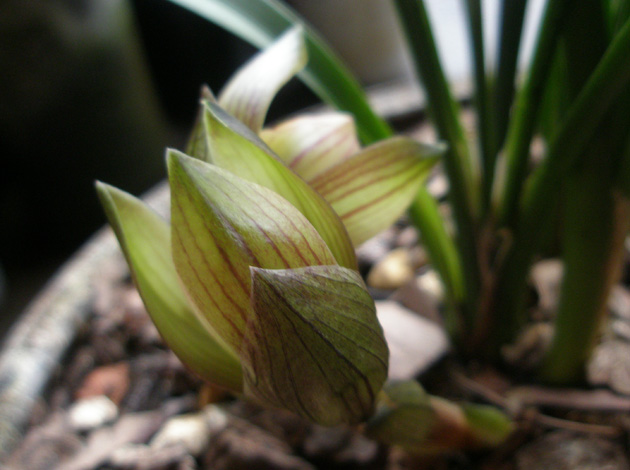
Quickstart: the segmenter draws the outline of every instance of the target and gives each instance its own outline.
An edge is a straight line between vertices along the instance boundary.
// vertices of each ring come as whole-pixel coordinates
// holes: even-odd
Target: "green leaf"
[[[421,187],[417,193],[414,202],[410,208],[409,213],[410,218],[415,227],[419,230],[422,244],[428,251],[431,263],[439,274],[447,290],[445,315],[445,325],[451,337],[459,339],[462,332],[462,318],[456,314],[456,308],[460,307],[465,297],[465,286],[463,278],[462,263],[454,241],[448,231],[442,214],[435,198],[427,191],[425,187]]]
[[[398,445],[405,449],[415,449],[428,438],[435,421],[435,414],[431,406],[430,397],[416,381],[406,381],[402,382],[387,382],[379,398],[376,412],[368,421],[366,432],[368,436],[388,445]]]
[[[243,39],[259,47],[263,47],[271,43],[275,38],[294,25],[302,24],[309,59],[309,63],[300,75],[303,81],[323,100],[341,109],[352,112],[355,116],[360,135],[364,142],[369,143],[391,136],[392,132],[388,125],[372,111],[360,86],[347,69],[325,42],[292,11],[277,0],[171,0],[171,2],[189,9],[229,30]]]
[[[442,68],[434,40],[431,24],[423,0],[394,0],[407,42],[412,52],[416,70],[427,93],[429,111],[440,136],[449,146],[444,158],[444,168],[449,181],[449,200],[457,230],[456,244],[461,255],[463,277],[465,284],[465,313],[476,311],[481,288],[481,265],[478,251],[481,192],[479,184],[478,163],[471,153],[459,117],[459,107],[453,98]]]
[[[301,212],[313,225],[322,237],[334,255],[337,263],[351,269],[356,269],[357,264],[353,246],[342,222],[327,202],[303,180],[294,173],[248,128],[228,114],[215,104],[206,101],[205,106],[206,111],[204,116],[207,133],[207,142],[210,153],[210,162],[243,178],[270,189],[280,195]]]
[[[191,370],[205,380],[233,391],[240,391],[242,387],[242,373],[240,364],[216,336],[207,322],[194,313],[181,288],[170,253],[170,226],[141,201],[126,193],[106,184],[98,182],[97,189],[100,199],[130,267],[133,278],[150,316],[168,345]]]
[[[220,93],[218,101],[221,107],[256,133],[260,131],[263,125],[269,106],[279,89],[285,84],[300,70],[304,67],[307,61],[307,55],[301,28],[297,27],[287,32],[270,46],[248,62],[233,76]]]
[[[428,146],[404,137],[395,137],[365,148],[361,152],[329,169],[310,182],[311,186],[328,201],[340,217],[349,233],[353,243],[357,245],[390,226],[402,215],[412,202],[421,184],[445,150],[443,146]]]
[[[261,139],[295,172],[308,182],[312,180],[324,171],[348,158],[360,150],[360,145],[357,139],[355,125],[351,115],[337,112],[329,112],[320,114],[302,115],[284,122],[272,128],[263,129],[260,135]]]
[[[172,207],[172,246],[174,263],[185,290],[198,309],[220,336],[238,354],[241,348],[247,321],[250,315],[250,266],[272,269],[296,268],[305,266],[336,264],[332,254],[313,226],[289,203],[272,191],[244,180],[224,170],[171,150],[168,159]]]
[[[377,320],[374,303],[357,272],[337,266],[316,266],[299,269],[287,270],[269,270],[252,268],[252,301],[254,314],[248,324],[243,360],[245,364],[245,394],[265,403],[289,409],[317,423],[328,425],[360,422],[371,414],[376,397],[387,376],[388,351],[381,327]]]

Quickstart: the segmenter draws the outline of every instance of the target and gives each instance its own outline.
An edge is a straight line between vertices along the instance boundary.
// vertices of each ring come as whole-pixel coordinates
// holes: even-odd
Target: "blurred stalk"
[[[501,26],[499,43],[497,71],[493,91],[494,116],[495,120],[495,159],[498,151],[503,145],[507,131],[514,95],[517,64],[527,0],[503,0],[501,4]],[[491,166],[494,168],[494,161]]]
[[[573,382],[582,378],[586,361],[595,345],[605,315],[607,298],[612,284],[616,281],[621,265],[623,242],[628,226],[628,204],[613,194],[615,176],[626,135],[630,130],[628,117],[619,116],[616,120],[613,111],[598,129],[582,153],[578,164],[565,178],[563,208],[564,217],[563,250],[564,273],[552,347],[544,362],[541,375],[546,382],[561,383]],[[597,64],[607,45],[607,29],[604,2],[581,0],[574,6],[565,36],[568,72],[567,84],[573,97],[577,95]],[[583,31],[590,31],[587,38]],[[625,104],[627,99],[619,102]]]
[[[505,172],[503,188],[499,188],[501,198],[498,202],[499,208],[499,224],[513,229],[519,212],[519,202],[523,185],[527,177],[530,145],[537,121],[539,109],[549,71],[552,65],[558,37],[562,29],[563,22],[573,3],[569,0],[549,0],[543,18],[531,66],[526,81],[518,95],[513,114],[507,133],[505,152]]]
[[[480,275],[476,234],[476,218],[479,200],[473,167],[467,143],[459,119],[459,110],[452,96],[440,62],[426,10],[421,0],[394,0],[404,32],[413,57],[416,70],[426,90],[429,106],[429,112],[441,138],[449,144],[444,163],[449,182],[449,196],[457,227],[457,244],[461,255],[466,291],[466,323],[471,325],[479,293]]]
[[[445,299],[447,303],[446,319],[445,319],[447,330],[455,342],[462,332],[461,319],[458,315],[465,297],[465,290],[462,275],[461,261],[455,245],[445,226],[443,217],[439,210],[438,203],[425,188],[421,187],[409,211],[409,215],[413,224],[417,227],[422,238],[422,242],[429,254],[432,263],[442,280],[446,291]]]
[[[495,311],[500,312],[495,327],[495,343],[492,347],[496,353],[500,345],[512,340],[523,320],[526,281],[530,266],[539,247],[557,201],[558,187],[564,175],[575,163],[611,108],[623,93],[630,82],[630,19],[615,38],[569,110],[554,140],[550,142],[547,157],[530,178],[522,203],[522,213],[515,231],[513,240],[500,269],[495,300]]]
[[[471,51],[473,58],[475,94],[476,119],[480,160],[483,170],[483,174],[481,182],[481,194],[482,214],[485,214],[489,206],[496,157],[496,153],[492,113],[489,97],[489,88],[486,73],[483,34],[483,26],[481,6],[481,0],[466,0],[465,3],[468,22],[468,29],[470,37]]]

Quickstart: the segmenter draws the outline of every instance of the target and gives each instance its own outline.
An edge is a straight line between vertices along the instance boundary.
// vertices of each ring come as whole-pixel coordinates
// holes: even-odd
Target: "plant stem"
[[[531,177],[523,197],[522,210],[511,245],[500,269],[495,301],[495,311],[502,312],[497,318],[495,351],[504,343],[512,340],[522,321],[525,294],[526,280],[532,260],[539,247],[557,200],[558,186],[562,180],[562,175],[571,168],[601,123],[603,118],[630,83],[630,20],[628,20],[608,48],[602,59],[571,107],[555,138],[550,144],[547,157]]]
[[[627,210],[616,213],[615,209],[627,208],[622,199],[614,197],[613,190],[615,177],[626,136],[630,130],[627,107],[623,106],[623,115],[613,116],[620,113],[619,105],[628,100],[620,100],[614,108],[616,112],[610,113],[583,151],[579,162],[565,178],[563,253],[564,273],[552,347],[544,362],[541,375],[547,382],[566,383],[582,378],[585,364],[595,344],[606,309],[606,302],[610,289],[620,270],[623,242],[628,226]],[[589,0],[580,0],[574,6],[565,36],[568,70],[567,83],[569,91],[574,97],[587,80],[605,49],[608,37],[603,4]],[[588,38],[581,31],[589,31]]]
[[[563,22],[572,3],[567,0],[549,0],[545,12],[527,81],[518,95],[514,112],[514,116],[510,123],[507,136],[505,162],[506,166],[505,181],[500,202],[499,213],[499,224],[512,228],[518,216],[519,201],[522,189],[527,173],[529,158],[529,148],[548,74],[551,67],[558,37],[562,29]]]
[[[494,101],[496,149],[500,149],[504,142],[510,115],[510,110],[513,103],[517,62],[522,32],[525,11],[527,4],[527,0],[502,0],[501,27],[496,78],[494,85]]]
[[[553,343],[540,372],[542,380],[549,383],[566,384],[580,380],[583,376],[585,364],[591,353],[601,329],[601,324],[605,314],[608,295],[612,285],[618,278],[620,262],[623,258],[623,241],[627,232],[630,218],[628,200],[615,199],[611,191],[611,174],[604,174],[610,170],[599,162],[593,163],[566,182],[565,231],[563,241],[564,274],[558,311],[556,317]]]
[[[480,0],[465,0],[468,23],[468,27],[473,58],[474,70],[475,98],[477,113],[476,119],[477,123],[477,131],[479,138],[479,152],[483,170],[481,194],[482,213],[485,214],[489,206],[492,183],[494,175],[494,165],[496,154],[493,132],[493,122],[490,105],[487,80],[485,68],[485,61],[483,37],[483,26]]]
[[[442,215],[439,210],[437,202],[425,188],[421,187],[409,211],[409,215],[413,223],[418,229],[421,235],[423,244],[428,251],[432,263],[444,283],[446,292],[446,300],[450,304],[447,310],[446,324],[451,338],[457,338],[462,332],[461,318],[456,317],[457,307],[461,307],[465,296],[465,289],[462,276],[461,260],[452,239],[446,229]]]
[[[451,94],[441,66],[426,10],[421,0],[394,0],[404,32],[413,55],[417,72],[426,89],[429,105],[429,111],[441,138],[448,142],[449,148],[445,155],[445,169],[449,179],[449,196],[458,230],[457,241],[464,270],[464,280],[466,284],[466,303],[471,307],[468,311],[473,311],[478,298],[480,273],[477,250],[476,229],[476,218],[478,206],[478,188],[474,184],[475,177],[467,143],[458,116],[459,110]],[[470,324],[473,319],[467,319]]]

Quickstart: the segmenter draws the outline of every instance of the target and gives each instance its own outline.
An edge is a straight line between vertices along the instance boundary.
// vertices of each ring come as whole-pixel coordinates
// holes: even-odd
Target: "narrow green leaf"
[[[515,237],[502,265],[498,280],[496,310],[503,313],[497,318],[496,330],[497,348],[504,342],[511,341],[521,325],[526,291],[526,281],[530,265],[541,242],[541,236],[546,232],[539,229],[550,223],[550,218],[557,203],[558,187],[563,176],[574,164],[606,115],[619,100],[630,83],[630,19],[623,27],[613,40],[588,81],[570,108],[554,139],[550,143],[547,157],[529,179],[522,201],[522,214]]]
[[[327,170],[311,181],[312,187],[328,201],[344,223],[354,244],[358,245],[391,225],[406,211],[417,193],[421,184],[445,150],[445,146],[428,146],[404,137],[394,137],[366,148],[352,157]]]
[[[445,161],[446,170],[452,183],[451,192],[455,209],[464,217],[473,218],[478,208],[479,201],[475,186],[474,165],[459,118],[459,108],[452,95],[438,55],[431,24],[423,0],[395,0],[394,2],[409,47],[412,53],[416,71],[426,90],[429,103],[429,111],[441,139],[449,143],[450,148],[447,161]]]
[[[303,25],[305,41],[309,59],[309,63],[300,75],[303,81],[323,100],[355,115],[360,136],[364,142],[369,143],[391,136],[392,132],[388,125],[372,111],[360,86],[343,64],[315,31],[285,5],[277,0],[169,0],[188,9],[207,19],[216,23],[258,47],[263,47],[269,44],[279,35],[294,25]]]
[[[481,4],[481,0],[466,0],[465,3],[468,22],[469,38],[473,60],[473,72],[475,88],[475,101],[477,132],[479,144],[479,153],[483,169],[482,187],[481,189],[483,216],[489,207],[495,169],[496,153],[492,109],[490,105],[488,79],[486,72],[483,33],[483,24]]]
[[[216,338],[216,334],[205,320],[194,313],[180,285],[170,253],[170,226],[141,201],[126,193],[108,185],[98,182],[97,189],[100,199],[130,267],[133,278],[150,316],[168,345],[191,370],[205,380],[233,391],[240,391],[242,387],[242,373],[240,364],[233,354]]]
[[[350,114],[334,112],[320,114],[302,115],[279,124],[272,128],[265,128],[260,134],[261,139],[297,174],[308,182],[312,180],[325,170],[347,159],[360,150],[360,145],[357,139],[355,124]]]
[[[356,258],[352,244],[343,223],[328,203],[303,180],[290,170],[254,133],[215,104],[208,102],[205,105],[205,121],[211,163],[227,170],[240,177],[268,188],[283,197],[303,214],[315,227],[333,253],[338,264],[356,270]]]
[[[545,83],[549,75],[553,62],[554,54],[557,48],[557,42],[572,3],[568,0],[550,0],[546,6],[531,65],[525,83],[519,92],[514,106],[513,117],[510,121],[505,144],[505,174],[502,178],[503,186],[497,194],[500,193],[499,224],[513,228],[518,217],[520,197],[527,176],[531,138],[535,130],[539,109],[542,103],[541,99],[545,90]]]
[[[250,266],[277,269],[336,264],[333,256],[313,226],[289,203],[272,191],[244,180],[226,171],[175,151],[170,151],[168,160],[172,207],[172,246],[174,263],[185,290],[200,312],[223,339],[239,354],[250,310]]]
[[[471,312],[476,311],[481,284],[481,269],[478,250],[480,194],[476,167],[479,167],[473,159],[459,119],[459,109],[453,98],[441,66],[428,16],[422,0],[394,0],[407,41],[413,55],[415,68],[426,90],[429,103],[429,111],[440,136],[449,146],[444,158],[444,167],[449,180],[449,197],[457,230],[456,241],[460,252],[466,288],[466,298],[467,310]]]
[[[360,422],[371,414],[376,396],[387,377],[388,351],[381,327],[377,320],[374,304],[358,272],[337,266],[316,266],[299,269],[287,270],[268,270],[252,268],[252,299],[254,315],[250,318],[243,352],[245,383],[245,393],[265,403],[289,409],[315,422],[325,425]]]
[[[462,318],[456,315],[456,311],[462,304],[465,298],[465,287],[463,279],[462,264],[459,253],[452,237],[448,232],[437,202],[425,188],[421,186],[416,195],[413,203],[409,211],[409,215],[415,227],[419,230],[423,246],[427,249],[432,264],[440,276],[447,290],[446,300],[449,304],[445,314],[446,326],[451,338],[458,338],[462,333]]]
[[[493,92],[493,101],[495,112],[494,119],[496,128],[495,135],[495,151],[501,149],[504,142],[514,97],[516,72],[526,7],[529,0],[501,0],[501,8],[500,39],[498,43],[498,61]]]
[[[218,101],[222,108],[249,127],[253,132],[258,133],[262,128],[269,106],[279,89],[304,67],[307,61],[307,55],[301,28],[297,27],[290,30],[248,62],[234,75],[221,91]]]

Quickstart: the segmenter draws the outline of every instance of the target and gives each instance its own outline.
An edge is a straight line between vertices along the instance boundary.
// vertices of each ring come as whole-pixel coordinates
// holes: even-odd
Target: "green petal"
[[[320,173],[345,160],[360,150],[360,145],[357,138],[354,121],[348,113],[331,113],[308,115],[302,115],[282,123],[272,128],[263,129],[259,135],[262,139],[291,169],[308,182],[317,177]]]
[[[287,270],[267,270],[251,268],[253,291],[252,295],[253,315],[249,323],[242,357],[245,368],[245,394],[265,404],[289,409],[317,423],[328,425],[360,422],[371,414],[376,396],[386,378],[387,373],[388,351],[382,330],[376,318],[374,303],[357,272],[337,266],[316,266],[299,269]]]
[[[219,103],[222,108],[242,122],[254,132],[258,133],[261,129],[271,101],[282,86],[306,65],[307,59],[307,54],[301,27],[294,27],[247,63],[232,77],[219,96]]]
[[[250,315],[251,282],[249,268],[253,266],[275,269],[293,268],[319,264],[326,265],[335,263],[332,254],[313,226],[289,203],[272,191],[244,180],[226,171],[175,151],[169,151],[168,159],[172,209],[172,241],[173,257],[178,274],[188,295],[199,310],[222,338],[238,353],[240,349],[247,319]]]
[[[235,391],[242,390],[242,373],[240,364],[235,358],[215,337],[208,324],[194,314],[181,288],[171,256],[170,243],[170,226],[141,201],[130,195],[111,186],[98,182],[97,189],[100,199],[130,267],[133,278],[150,316],[167,344],[190,369],[205,380],[222,387]]]
[[[328,203],[303,180],[290,170],[254,133],[215,104],[210,102],[205,102],[205,121],[207,132],[207,140],[210,151],[210,162],[240,177],[270,189],[280,195],[301,212],[317,230],[333,253],[338,264],[355,270],[357,265],[353,246],[342,222]]]
[[[206,133],[204,121],[205,107],[203,103],[206,101],[217,103],[212,91],[205,85],[201,88],[200,104],[194,124],[185,149],[186,153],[189,155],[204,161],[210,161],[209,149],[207,143]]]
[[[444,147],[424,145],[404,137],[395,137],[368,147],[351,158],[331,168],[313,180],[310,185],[327,200],[343,221],[354,244],[358,245],[391,225],[404,213],[413,200],[421,184],[444,151]]]

